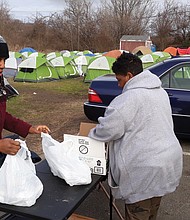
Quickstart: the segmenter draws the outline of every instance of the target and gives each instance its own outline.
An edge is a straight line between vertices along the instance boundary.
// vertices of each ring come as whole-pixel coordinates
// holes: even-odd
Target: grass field
[[[14,82],[12,78],[8,79],[9,83],[16,89],[18,90],[19,94],[19,96],[15,97],[9,99],[7,103],[7,110],[18,117],[27,115],[28,113],[28,109],[35,108],[34,104],[35,104],[32,100],[34,95],[46,96],[45,93],[46,93],[50,96],[50,100],[46,100],[46,102],[50,101],[51,103],[51,99],[56,98],[55,96],[58,96],[62,94],[70,96],[82,96],[86,95],[87,97],[87,92],[89,85],[89,83],[85,83],[84,84],[82,76],[77,78],[73,78],[48,82],[34,83],[18,82]],[[42,106],[46,103],[41,102],[41,107]],[[39,108],[40,106],[36,106],[36,108]]]

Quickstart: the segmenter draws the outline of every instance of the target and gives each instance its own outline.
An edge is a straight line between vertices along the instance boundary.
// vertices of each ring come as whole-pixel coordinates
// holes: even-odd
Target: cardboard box
[[[80,124],[79,135],[82,136],[86,136],[87,137],[91,129],[95,127],[97,125],[94,123],[87,123],[81,122]]]
[[[106,175],[107,171],[107,153],[106,144],[103,142],[97,141],[91,138],[87,137],[88,133],[89,133],[90,129],[96,126],[96,124],[90,123],[81,123],[79,133],[79,135],[76,135],[64,134],[64,141],[68,140],[72,140],[74,144],[77,148],[79,153],[79,158],[87,163],[87,164],[90,168],[92,173],[95,174],[102,175]]]

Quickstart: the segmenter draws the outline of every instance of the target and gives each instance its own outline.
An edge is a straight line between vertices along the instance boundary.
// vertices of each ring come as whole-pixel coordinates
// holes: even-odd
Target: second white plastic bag
[[[90,169],[87,164],[83,161],[79,160],[79,158],[77,150],[74,145],[72,141],[69,141],[59,142],[53,139],[50,135],[45,133],[41,133],[42,141],[42,146],[45,157],[50,167],[51,171],[54,175],[59,177],[65,180],[70,186],[77,185],[81,185],[90,184],[92,180],[91,179],[91,173]]]

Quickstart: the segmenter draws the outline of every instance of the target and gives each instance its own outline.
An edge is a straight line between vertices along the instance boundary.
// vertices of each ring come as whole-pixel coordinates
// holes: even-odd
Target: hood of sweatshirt
[[[150,89],[159,88],[161,87],[161,83],[160,79],[156,75],[152,73],[148,70],[146,70],[131,78],[125,85],[123,89],[123,92],[130,89],[145,88]]]

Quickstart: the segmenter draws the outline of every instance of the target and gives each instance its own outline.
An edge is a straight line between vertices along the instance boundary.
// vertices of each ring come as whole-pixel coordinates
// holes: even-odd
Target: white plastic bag
[[[72,141],[67,141],[61,142],[61,143],[53,139],[50,135],[45,133],[41,133],[42,141],[42,146],[45,157],[50,167],[51,171],[54,175],[59,177],[65,180],[70,186],[77,185],[83,185],[91,183],[91,173],[90,169],[87,164],[83,161],[79,160],[79,158],[77,150],[74,146]]]
[[[16,140],[21,143],[21,147],[17,154],[13,156],[11,155],[7,155],[5,160],[0,170],[0,202],[12,205],[29,207],[35,204],[37,198],[41,195],[43,190],[43,186],[40,180],[36,175],[35,165],[33,163],[31,159],[31,154],[27,147],[25,142],[19,139]]]

